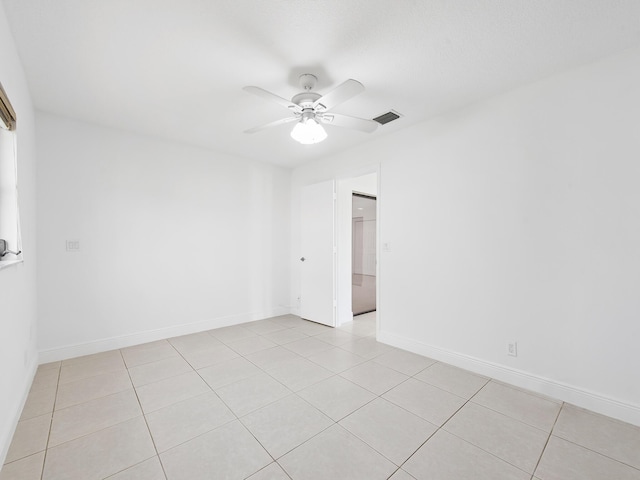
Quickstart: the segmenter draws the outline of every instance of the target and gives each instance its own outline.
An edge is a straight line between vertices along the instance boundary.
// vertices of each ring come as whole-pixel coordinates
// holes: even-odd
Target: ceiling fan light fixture
[[[249,93],[276,103],[288,109],[294,115],[246,130],[244,132],[250,134],[287,123],[295,122],[295,126],[291,132],[291,137],[302,144],[313,144],[321,142],[327,138],[327,134],[321,123],[330,124],[337,127],[344,127],[371,134],[380,124],[375,121],[331,112],[333,108],[364,91],[364,86],[356,80],[348,79],[323,96],[313,91],[317,78],[311,74],[303,74],[300,78],[300,86],[304,91],[295,95],[289,100],[255,86],[247,86],[242,89]]]
[[[313,118],[305,118],[303,117],[294,127],[290,134],[292,138],[302,144],[308,145],[318,143],[326,139],[327,138],[327,134],[323,127]]]

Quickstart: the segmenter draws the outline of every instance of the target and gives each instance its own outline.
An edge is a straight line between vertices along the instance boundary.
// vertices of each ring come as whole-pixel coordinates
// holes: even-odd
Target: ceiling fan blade
[[[296,113],[298,113],[302,110],[299,106],[284,98],[267,91],[259,87],[253,86],[245,86],[243,90],[265,99],[273,101],[287,108]]]
[[[325,114],[319,117],[322,122],[326,124],[349,128],[368,133],[375,131],[378,125],[378,123],[372,120],[365,119],[334,113]]]
[[[314,108],[319,107],[325,111],[330,109],[364,91],[364,86],[359,82],[352,79],[348,79],[337,87],[314,102]]]
[[[294,117],[289,117],[274,121],[260,126],[254,127],[250,129],[244,131],[244,133],[254,133],[265,129],[284,124],[293,122],[299,120],[299,117],[293,116]]]

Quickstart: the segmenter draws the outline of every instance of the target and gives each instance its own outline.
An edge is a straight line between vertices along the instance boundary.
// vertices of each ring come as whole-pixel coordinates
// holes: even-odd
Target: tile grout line
[[[143,419],[147,428],[148,433],[153,445],[157,457],[166,480],[167,476],[163,463],[161,459],[154,439],[152,434],[143,408],[140,401],[137,390],[134,385],[128,368],[125,361],[122,353],[122,349],[118,349],[121,356],[127,372],[132,387],[137,399]],[[131,465],[123,470],[124,471],[136,465],[135,463],[134,465]],[[146,459],[142,461],[149,460]]]
[[[140,407],[141,411],[143,417],[154,446],[154,449],[163,469],[163,472],[166,477],[166,472],[164,472],[164,466],[159,456],[159,453],[155,444],[155,440],[153,439],[153,435],[151,434],[150,429],[148,423],[146,419],[146,415],[143,409],[138,396],[136,387],[133,383],[126,361],[125,361],[122,353],[122,349],[118,349],[120,357],[123,361],[123,365],[127,371],[127,374],[131,384],[133,390],[136,395],[137,400]],[[56,385],[56,391],[54,397],[54,405],[51,413],[52,417],[50,421],[47,439],[47,444],[44,451],[45,453],[45,459],[43,459],[43,464],[40,477],[42,480],[44,473],[44,462],[46,459],[46,454],[49,448],[49,442],[50,440],[53,416],[55,412],[55,407],[57,400],[57,395],[60,383],[60,377],[61,373],[62,361],[57,369],[58,371]],[[241,419],[236,415],[234,411],[228,407],[228,406],[206,382],[200,375],[198,371],[187,361],[181,353],[172,343],[165,339],[170,346],[176,351],[178,355],[186,361],[192,371],[196,372],[209,388],[220,400],[229,410],[234,416],[237,420]],[[155,361],[145,362],[136,366],[145,365],[153,363],[159,360],[153,360]],[[111,394],[100,397],[98,398],[102,398],[114,395],[121,392],[116,392]],[[71,405],[64,408],[71,408],[77,405]],[[85,378],[89,378],[98,375],[92,375]],[[123,471],[131,467],[136,465],[126,467]],[[241,422],[243,428],[247,428]],[[78,405],[80,405],[87,402],[82,402]],[[239,355],[244,358],[244,355],[240,354]],[[225,342],[221,342],[222,345],[227,345],[223,343]],[[80,438],[87,435],[82,435]],[[81,364],[86,362],[80,362]],[[256,367],[262,369],[256,365]],[[82,378],[77,380],[83,380]],[[171,357],[165,357],[168,358],[173,358]],[[122,421],[118,423],[123,423]],[[118,471],[114,473],[119,473]],[[256,334],[256,336],[258,335],[260,334]],[[276,346],[278,345],[274,345],[274,347]],[[87,362],[89,361],[91,360],[87,360]],[[226,422],[226,424],[230,422]],[[145,459],[145,461],[149,459]],[[159,359],[162,360],[164,359]],[[155,382],[150,382],[153,383]],[[291,392],[294,393],[296,392]],[[105,429],[100,429],[103,430]],[[91,432],[94,433],[96,432]],[[185,443],[187,442],[182,442]],[[149,457],[152,458],[154,457]],[[275,458],[274,461],[275,463]]]
[[[211,432],[236,420],[258,443],[274,462],[277,462],[270,453],[245,425],[238,416],[234,410],[230,408],[230,407],[206,381],[201,375],[199,371],[192,366],[188,361],[176,347],[172,345],[172,346],[185,361],[189,364],[192,369],[201,379],[209,388],[211,391],[221,402],[235,418],[235,420],[231,420],[215,427],[215,428],[189,439],[173,447],[169,450],[185,444],[193,440]],[[239,354],[241,358],[245,358],[248,362],[249,360],[244,357],[244,355]],[[258,472],[253,472],[250,476],[256,473]],[[269,465],[267,465],[262,468],[265,468]],[[164,471],[164,464],[163,469]],[[166,471],[165,474],[166,477]]]
[[[130,368],[127,364],[126,360],[124,360],[124,356],[123,355],[123,360],[125,364],[125,368],[127,368],[127,370],[131,368],[135,368],[144,366],[161,361],[168,360],[177,357],[171,356],[170,356],[162,358],[147,362],[144,362],[139,364],[133,365]],[[171,347],[175,349],[175,347],[167,341],[167,342]],[[131,347],[125,347],[128,348],[133,348]]]
[[[42,467],[40,479],[43,480],[44,478],[44,471],[46,463],[49,448],[49,444],[52,430],[53,424],[54,415],[56,410],[57,397],[59,388],[59,384],[62,366],[62,360],[58,369],[58,376],[56,384],[56,391],[52,408],[51,417],[48,435],[47,436],[47,440],[44,452],[44,455]]]
[[[493,382],[499,385],[504,385],[503,383],[496,380],[488,376],[489,381],[472,396],[469,400],[476,405],[483,407],[494,412],[505,416],[527,426],[534,428],[544,433],[548,431],[544,429],[537,426],[514,417],[489,406],[483,404],[472,400],[480,391],[485,389],[489,384]],[[533,393],[529,393],[524,390],[517,388],[511,388],[514,390],[518,391],[527,395],[532,396],[537,398],[560,406],[558,411],[559,413],[564,403],[564,402],[561,403],[553,402]],[[507,385],[509,389],[512,387]],[[555,419],[553,424],[555,426]]]
[[[294,391],[280,381],[274,377],[261,366],[251,361],[252,360],[243,355],[241,355],[245,360],[249,362],[265,374],[278,383],[290,391],[290,394],[283,398],[293,395],[302,400],[313,408],[319,411],[316,407],[310,404],[303,398],[299,396],[297,392]],[[243,426],[254,438],[261,446],[273,460],[277,464],[278,464],[283,471],[289,476],[287,472],[284,469],[259,440],[255,436],[247,426],[242,422],[241,417],[238,417],[238,420]],[[253,410],[249,412],[242,417],[244,417],[252,413],[267,407],[281,400],[282,399],[275,400],[264,405],[257,409]],[[279,458],[283,457],[291,451],[303,444],[300,444],[295,447],[281,455]],[[302,359],[306,359],[303,357],[297,353],[283,347],[288,351],[300,357]],[[311,437],[312,438],[321,433],[332,426],[332,425],[324,429]],[[303,388],[307,388],[328,379],[323,379],[309,386]],[[332,421],[334,420],[320,411],[320,413],[328,418]],[[235,414],[231,408],[227,406],[231,411]],[[332,378],[335,374],[334,375],[327,378]],[[238,382],[233,382],[230,384],[237,383]],[[237,380],[242,381],[247,379]],[[307,338],[311,338],[309,335]],[[257,351],[252,353],[258,353]],[[252,475],[256,473],[255,471]]]
[[[408,410],[402,406],[395,403],[383,397],[383,395],[403,384],[423,371],[431,367],[433,364],[422,369],[418,372],[412,376],[410,376],[382,393],[378,394],[367,389],[349,379],[338,374],[336,375],[346,380],[376,396],[374,398],[359,407],[355,410],[351,412],[344,416],[334,423],[339,424],[340,420],[341,421],[357,412],[359,410],[368,405],[377,399],[380,399],[387,402],[404,411],[421,419],[430,424],[435,426],[436,430],[423,442],[416,449],[402,464],[402,465],[421,448],[441,427],[439,427],[435,424],[412,412]],[[395,465],[393,461],[380,452],[374,447],[359,437],[340,425],[343,428],[353,435],[383,457],[390,461],[391,463]],[[373,358],[366,361],[368,362],[373,362],[376,357]],[[396,370],[393,370],[399,373],[405,374]],[[402,467],[398,465],[398,469],[396,471]],[[431,385],[432,386],[439,389],[438,387]],[[450,391],[446,393],[451,393]],[[469,401],[467,400],[465,404]],[[463,404],[460,408],[462,408]],[[457,411],[453,414],[457,413]]]
[[[228,405],[225,402],[225,404],[233,414],[237,416],[235,417],[239,419],[238,420],[242,425],[260,445],[268,455],[272,458],[274,464],[275,463],[279,467],[290,480],[294,480],[284,468],[283,466],[279,464],[277,459],[273,458],[273,456],[265,447],[256,437],[253,433],[242,421]],[[253,365],[257,368],[268,374],[264,369],[244,356],[245,355],[240,354],[242,358],[243,358],[247,361]],[[253,472],[252,474],[245,478],[245,480],[251,477],[257,473],[263,470],[272,464],[268,464],[270,465],[266,465],[256,472]],[[296,327],[287,327],[283,328],[283,332],[285,330],[290,330]],[[277,347],[281,347],[284,345],[278,344],[276,344]],[[272,402],[267,405],[264,406],[266,407],[269,405],[271,405],[276,402],[274,402]],[[293,395],[297,395],[297,393],[296,392],[292,392]],[[218,397],[223,402],[224,404],[224,400],[221,399],[223,398]],[[280,457],[281,459],[286,453],[282,455]],[[282,385],[286,388],[289,388],[285,385]],[[278,380],[274,378],[274,380],[278,381]],[[269,339],[268,339],[266,340],[273,341]],[[270,347],[273,348],[277,348],[275,347]],[[258,352],[254,352],[252,353],[256,353]],[[308,335],[307,338],[309,338]],[[258,411],[257,410],[253,410],[256,411]],[[270,332],[273,333],[275,332]],[[291,352],[294,353],[296,352]],[[234,383],[236,382],[231,382]],[[217,396],[217,391],[216,394]],[[277,402],[278,400],[275,401]],[[265,407],[260,407],[263,408]],[[251,413],[253,412],[248,412]],[[278,325],[280,325],[279,323]],[[304,340],[303,338],[302,340]],[[295,339],[294,341],[296,341]],[[274,341],[273,343],[275,343]],[[267,350],[266,348],[265,350]],[[273,378],[272,376],[271,378]],[[231,385],[230,383],[229,385]],[[291,390],[290,388],[289,390]],[[285,396],[284,398],[286,398]],[[299,398],[301,398],[300,396]],[[302,400],[304,400],[303,398]],[[259,410],[261,409],[257,409]],[[247,415],[249,415],[248,413]]]
[[[247,429],[256,440],[269,455],[273,460],[276,463],[284,470],[284,468],[279,464],[278,459],[282,458],[302,445],[324,432],[335,425],[336,425],[336,422],[330,425],[318,432],[308,439],[299,444],[287,451],[281,455],[276,459],[253,434],[245,424],[239,419],[245,429]],[[334,420],[329,418],[332,422]],[[255,471],[252,475],[256,473]]]
[[[535,467],[534,469],[534,473],[531,473],[518,466],[503,458],[494,453],[490,452],[466,439],[441,427],[439,430],[441,429],[446,433],[453,436],[466,443],[474,447],[479,449],[504,463],[509,465],[522,472],[528,475],[534,476],[535,472]]]
[[[421,444],[409,456],[399,467],[400,470],[404,464],[405,465],[421,448],[432,438],[441,430],[442,430],[448,433],[450,433],[443,429],[444,425],[452,418],[468,403],[469,403],[475,394],[468,399],[466,399],[464,403],[450,416],[439,426],[434,424],[437,427],[435,431]],[[430,365],[416,374],[416,375],[420,373],[428,368],[430,368],[431,365]],[[477,393],[485,387],[483,385],[483,387],[479,389]],[[437,389],[438,387],[433,386]],[[411,377],[409,378],[413,378],[415,377]],[[452,392],[448,392],[446,393],[450,393]],[[416,379],[416,380],[420,381],[417,379]],[[481,449],[481,450],[485,451],[482,449]],[[459,397],[462,398],[464,397]],[[411,413],[413,412],[408,412]]]
[[[392,401],[382,397],[384,395],[388,393],[392,390],[404,384],[410,380],[410,379],[414,379],[422,383],[437,389],[444,392],[455,396],[463,400],[465,400],[464,404],[449,417],[447,419],[443,424],[443,425],[465,405],[471,400],[452,393],[438,387],[414,378],[418,374],[430,367],[426,367],[413,376],[410,376],[394,386],[385,391],[379,395],[361,386],[355,382],[351,382],[376,395],[384,400],[389,402],[394,405],[436,426],[437,425],[422,417],[414,413],[402,406],[397,404]],[[352,381],[347,378],[342,377],[346,380]]]
[[[397,464],[391,459],[381,452],[375,447],[371,445],[364,439],[353,433],[345,427],[341,425],[337,421],[336,423],[343,428],[350,434],[362,442],[378,454],[393,464],[397,468],[391,476],[401,469],[401,466],[405,464],[428,440],[433,437],[440,428],[434,424],[425,420],[417,415],[404,409],[404,408],[389,402],[393,405],[406,411],[411,414],[416,416],[421,419],[430,424],[436,426],[436,430],[430,435],[399,465]],[[340,421],[355,413],[362,408],[371,403],[377,399],[388,400],[378,397],[366,403],[350,414],[342,418]]]
[[[565,405],[565,402],[563,402],[560,407],[557,413],[542,450],[539,456],[532,474],[532,478],[534,477],[550,440],[553,434],[553,431],[556,425],[562,411]]]
[[[341,376],[340,374],[334,374],[333,377],[337,376],[347,381],[348,381],[374,395],[374,398],[373,398],[357,408],[353,411],[345,415],[338,420],[335,420],[327,415],[316,407],[308,402],[307,400],[299,396],[297,392],[294,392],[297,396],[324,415],[328,417],[333,423],[333,424],[319,432],[287,452],[280,457],[279,458],[283,457],[287,454],[303,445],[319,435],[333,426],[337,426],[341,428],[350,435],[357,439],[370,448],[383,458],[384,458],[390,462],[394,465],[397,466],[393,461],[380,452],[375,448],[363,439],[351,432],[346,428],[339,423],[346,418],[352,415],[361,409],[378,399],[381,399],[388,402],[397,407],[415,416],[415,414],[394,403],[382,398],[382,395],[395,388],[401,384],[409,380],[409,379],[414,377],[409,377],[398,384],[392,387],[381,394],[378,394],[369,390],[346,378]],[[399,465],[398,468],[392,473],[392,477],[400,468]],[[375,357],[374,358],[366,360],[366,362],[373,361]],[[426,443],[427,439],[421,446]],[[425,420],[429,423],[433,425],[432,423]],[[431,438],[433,434],[428,437]]]
[[[493,379],[489,377],[489,380],[470,397],[466,400],[464,404],[449,417],[417,450],[412,453],[412,454],[402,465],[406,464],[407,461],[439,431],[441,430],[475,447],[505,463],[531,476],[531,480],[534,478],[539,462],[546,447],[546,443],[541,452],[540,456],[532,474],[493,453],[488,451],[481,447],[449,431],[444,428],[447,423],[465,406],[469,403],[476,404],[493,411],[506,417],[519,422],[523,424],[544,432],[545,431],[538,428],[490,408],[472,401],[474,397],[490,384]],[[560,407],[554,421],[554,427],[559,416],[562,406]],[[547,439],[547,444],[551,434],[553,428],[553,426]]]
[[[333,423],[315,434],[303,442],[297,445],[288,451],[283,454],[277,458],[282,458],[289,453],[294,450],[298,448],[309,441],[322,433],[333,426],[337,425],[344,429],[344,427],[340,426],[337,421],[334,420],[316,407],[308,402],[308,401],[299,395],[298,396],[298,392],[292,390],[281,382],[262,367],[252,361],[244,355],[237,352],[240,356],[260,370],[274,380],[286,388],[291,392],[288,396],[294,395],[316,410],[324,416],[328,418]],[[234,411],[226,404],[222,398],[218,396],[220,399],[227,407],[241,424],[253,437],[273,460],[285,473],[290,479],[291,477],[281,464],[271,454],[259,440],[255,436],[251,430],[246,426],[242,420],[243,417],[259,410],[267,407],[283,399],[276,400],[260,407],[259,409],[253,410],[242,417],[238,417]],[[338,374],[332,372],[330,373],[334,374],[329,377],[307,386],[302,389],[308,388],[321,382],[333,377],[338,376]],[[306,358],[293,351],[288,349],[282,345],[276,345],[270,348],[274,348],[277,346],[285,348],[288,351],[298,356],[302,359],[306,359]],[[235,382],[228,384],[230,385],[247,379],[242,379]],[[312,338],[313,336],[308,335],[307,338]],[[250,476],[254,474],[258,472],[253,472]],[[354,435],[349,432],[345,429],[349,434]],[[295,328],[296,327],[291,327],[288,329]],[[306,340],[305,338],[300,340]],[[254,353],[259,353],[257,352],[251,352]],[[197,370],[193,369],[198,373]],[[217,396],[217,392],[213,391],[215,392]],[[372,402],[375,398],[371,400]],[[262,350],[263,351],[269,348]],[[346,415],[344,418],[349,415]],[[262,468],[266,468],[266,466]]]
[[[443,428],[464,406],[471,402],[474,397],[490,383],[491,379],[490,379],[472,395],[467,399],[466,398],[464,404],[459,407],[448,419],[439,426],[435,425],[437,428],[400,466],[399,469],[409,461],[423,446],[441,430],[447,433],[455,436],[461,440],[466,442],[475,447],[501,460],[506,463],[508,463],[503,459],[467,441],[449,432]],[[417,375],[426,370],[432,366],[436,363],[443,363],[441,362],[435,362],[435,363],[426,367],[416,374],[409,378],[413,378]],[[426,382],[422,382],[434,387],[439,388],[437,386],[429,384]],[[439,389],[449,393],[453,394],[443,389]],[[398,407],[403,408],[399,404]],[[414,379],[420,381],[422,380],[416,379]],[[463,396],[458,398],[464,398]],[[517,469],[518,467],[513,466]]]
[[[628,467],[640,472],[640,468],[629,464],[623,461],[619,460],[601,452],[592,449],[586,446],[560,436],[555,435],[555,437],[573,445],[579,447],[597,455],[608,459],[612,461]]]
[[[118,421],[118,422],[91,432],[85,433],[50,447],[47,447],[47,450],[52,448],[56,448],[71,442],[103,431],[139,417],[137,416],[124,420]],[[62,411],[67,409],[76,407],[95,400],[98,400],[117,395],[129,390],[127,389],[90,400],[74,405],[57,410],[58,411]],[[36,454],[34,453],[22,458],[26,458]],[[45,413],[40,416],[46,415]],[[35,453],[41,453],[41,451]]]
[[[493,453],[488,451],[481,447],[445,429],[444,426],[465,406],[470,403],[486,408],[499,414],[533,428],[537,428],[539,430],[544,431],[512,417],[501,412],[499,412],[490,408],[472,401],[475,396],[477,395],[489,385],[493,379],[489,377],[489,380],[475,393],[467,400],[463,406],[459,409],[445,422],[444,422],[440,428],[447,433],[477,448],[511,466],[527,474],[534,476],[537,465],[534,468],[532,474]],[[544,451],[544,447],[541,452],[541,456]],[[559,414],[559,410],[556,418]]]
[[[246,480],[250,479],[253,476],[264,470],[274,463],[276,465],[284,472],[288,479],[293,480],[280,464],[275,460],[271,463],[263,467],[257,471],[252,473],[248,476],[243,478]]]
[[[283,458],[286,455],[302,446],[318,436],[327,430],[335,426],[339,427],[346,431],[349,435],[353,435],[353,434],[340,425],[339,422],[364,406],[370,403],[379,397],[378,395],[372,392],[376,396],[372,399],[352,412],[349,413],[338,420],[334,420],[334,419],[330,417],[298,394],[298,392],[291,392],[297,397],[329,419],[332,423],[332,424],[313,435],[309,438],[291,449],[279,457],[279,459]],[[332,371],[333,375],[325,379],[319,381],[303,388],[302,390],[309,388],[322,382],[334,377],[339,377],[352,383],[351,381],[345,378],[339,374],[343,372],[337,373],[333,372]],[[275,462],[285,473],[289,478],[292,478],[283,466],[276,459]],[[259,366],[254,363],[254,365],[262,370],[266,373],[269,374],[266,370]],[[306,360],[306,357],[303,357],[295,352],[291,351],[292,350],[286,349],[288,350]],[[314,336],[308,336],[309,339]],[[354,437],[361,441],[359,438],[354,436]],[[349,333],[349,335],[356,336],[350,333]],[[250,359],[246,359],[252,363]],[[315,363],[311,359],[310,362]],[[324,368],[322,365],[316,364]],[[333,345],[334,348],[338,346]],[[345,352],[347,350],[341,349]],[[356,385],[361,388],[360,386],[354,383]],[[378,453],[377,450],[373,449]],[[323,343],[328,343],[327,341]],[[370,360],[365,360],[365,362]]]
[[[258,438],[256,438],[252,431],[246,426],[242,420],[242,417],[239,417],[234,410],[230,407],[206,381],[194,367],[190,364],[192,368],[209,387],[212,391],[232,414],[244,429],[250,434],[269,456],[273,461],[273,463],[275,463],[284,471],[285,471],[285,474],[291,478],[289,475],[284,469],[271,454]],[[295,395],[299,398],[300,398],[307,403],[303,398],[298,396],[297,394],[298,393],[293,391],[288,387],[280,382],[280,381],[273,377],[265,370],[261,367],[253,362],[244,355],[238,352],[235,352],[241,355],[239,356],[249,362],[264,373],[266,374],[275,381],[279,383],[288,390],[290,391],[290,394],[286,396]],[[245,415],[243,417],[275,403],[282,399],[278,399],[263,406],[255,410],[253,410]],[[217,427],[209,431],[197,436],[182,443],[181,445],[196,438],[219,428],[220,426]],[[247,379],[242,379],[235,382],[231,382],[229,385],[240,382],[241,381],[246,380]],[[281,458],[289,452],[286,452],[286,453],[282,455],[278,458]],[[246,478],[248,478],[258,472],[253,472],[250,476]],[[319,434],[326,430],[326,428],[319,432],[318,434]],[[259,471],[267,467],[269,465],[266,465],[266,466],[259,470],[257,471]],[[296,448],[301,445],[299,445],[290,450],[290,451],[295,449]],[[274,347],[279,346],[281,345],[276,345],[273,347],[269,347],[272,348],[276,348]],[[182,356],[181,352],[179,350],[178,353]],[[293,353],[299,356],[296,352],[291,352]],[[226,425],[231,422],[231,421],[224,424],[225,425]],[[186,360],[188,364],[188,362],[185,357],[185,362]],[[259,334],[255,334],[259,336],[261,335]],[[258,353],[256,352],[251,352],[254,353]],[[324,413],[320,412],[321,413],[324,415]],[[268,349],[264,349],[262,350],[266,350]],[[314,408],[316,407],[311,406]],[[332,420],[333,422],[333,419],[329,419]],[[305,357],[300,357],[303,358]],[[202,367],[205,368],[207,367]],[[285,398],[287,397],[282,397]],[[171,447],[174,448],[176,447]]]
[[[250,355],[274,348],[280,347],[284,348],[289,352],[299,357],[303,360],[306,360],[330,372],[332,375],[324,379],[319,380],[316,382],[304,387],[300,390],[310,387],[330,378],[339,374],[337,374],[314,362],[293,351],[288,349],[283,345],[276,345],[276,346],[268,348],[247,354]],[[292,393],[297,394],[297,392],[293,390],[278,379],[272,375],[263,367],[254,362],[248,358],[244,355],[240,354],[240,356],[260,370],[267,375],[272,379],[280,384],[286,388]],[[234,384],[247,379],[245,378],[229,383],[228,385]],[[275,401],[265,405],[262,408],[274,403],[279,400],[275,400]],[[312,338],[309,335],[308,338]]]

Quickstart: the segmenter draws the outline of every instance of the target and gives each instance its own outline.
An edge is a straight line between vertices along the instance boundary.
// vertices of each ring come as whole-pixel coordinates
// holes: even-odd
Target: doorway
[[[361,315],[376,311],[376,286],[377,282],[376,273],[376,196],[353,192],[352,197],[352,266],[351,270],[352,286],[352,308],[353,316]]]
[[[301,200],[300,204],[301,244],[300,256],[296,260],[300,275],[300,289],[297,296],[298,310],[302,317],[331,326],[348,328],[354,321],[353,300],[353,193],[376,199],[376,210],[381,207],[382,198],[379,193],[379,168],[371,168],[359,174],[355,174],[334,180],[300,186]],[[374,305],[365,310],[375,309],[374,312],[356,317],[361,324],[368,316],[374,319],[372,326],[363,335],[375,334],[379,325],[383,302],[378,294],[382,281],[377,258],[374,253],[374,259],[369,259],[367,266],[374,266],[375,287],[372,289],[376,294]],[[320,202],[327,207],[327,215],[307,212],[305,197],[314,192],[325,199]],[[332,307],[332,312],[324,315],[312,315],[307,309],[310,291],[313,298],[318,295],[322,291],[322,300],[317,304],[324,310]],[[309,238],[319,241],[323,246],[323,255],[310,254],[306,246]],[[315,221],[326,217],[327,224],[323,221],[321,230],[316,230],[305,233],[307,220],[311,219]],[[321,279],[309,277],[314,263],[322,266],[323,275]],[[377,224],[374,231],[379,230],[380,224],[380,213],[374,209]],[[321,188],[322,183],[327,185],[326,191],[323,187],[321,196],[315,188]],[[329,208],[333,211],[334,221],[330,221]],[[330,321],[323,321],[320,317],[326,317]],[[365,227],[363,222],[362,233],[364,234]],[[363,258],[362,269],[366,265]],[[365,274],[364,270],[355,273]],[[375,252],[375,244],[371,245]],[[317,262],[312,261],[318,256]]]

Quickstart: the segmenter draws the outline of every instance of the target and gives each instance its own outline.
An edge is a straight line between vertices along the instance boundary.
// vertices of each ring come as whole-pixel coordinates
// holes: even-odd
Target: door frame
[[[373,219],[376,223],[376,274],[377,274],[377,256],[378,252],[377,235],[377,195],[366,193],[364,193],[353,190],[352,197],[352,203],[353,201],[353,197],[357,197],[369,199],[374,201],[376,206],[376,217]],[[353,217],[353,202],[352,204],[352,220],[351,229],[352,237],[351,235],[352,247],[351,251],[352,253],[352,275],[354,274],[354,270],[355,264],[353,256],[355,252],[354,235],[355,226],[358,222],[355,220],[358,218],[362,219],[363,226],[364,228],[364,221],[363,217]],[[377,305],[375,309],[362,312],[357,314],[353,314],[353,287],[352,289],[352,313],[353,317],[359,315],[373,312],[377,311]],[[376,301],[377,299],[377,275],[376,277]],[[364,229],[363,232],[364,235]]]
[[[336,178],[337,203],[336,214],[336,244],[337,248],[336,271],[336,300],[337,306],[336,327],[353,320],[351,283],[352,255],[352,196],[354,192],[352,188],[352,179],[373,173],[377,174],[376,210],[376,334],[379,334],[384,306],[383,299],[380,292],[383,279],[381,274],[383,266],[380,261],[381,243],[380,234],[383,221],[381,210],[383,203],[381,164],[374,164],[347,173]]]

